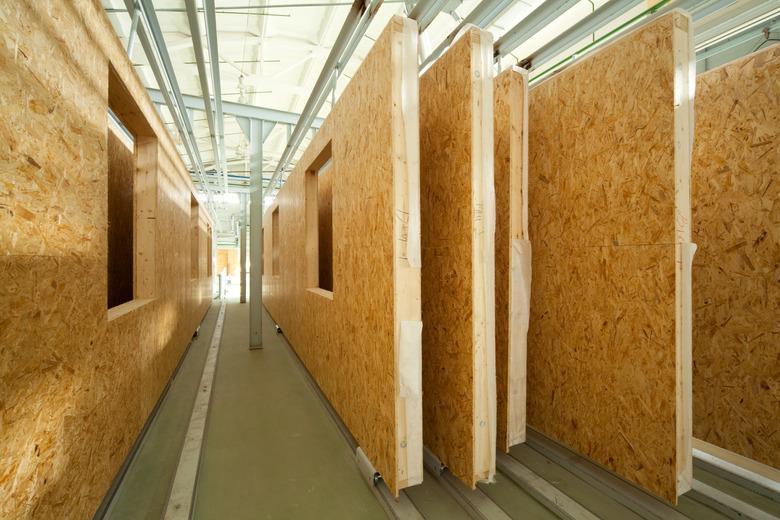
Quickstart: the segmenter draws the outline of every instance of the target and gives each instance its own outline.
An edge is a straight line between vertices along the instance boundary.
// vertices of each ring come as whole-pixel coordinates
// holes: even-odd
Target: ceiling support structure
[[[294,124],[299,120],[301,114],[263,107],[226,101],[222,101],[223,114],[249,119],[263,120],[267,122]],[[183,94],[182,97],[186,107],[192,109],[200,111],[205,111],[205,100],[201,97]],[[147,90],[153,102],[157,104],[164,104],[165,100],[162,92],[157,89],[149,88]],[[324,120],[318,117],[313,120],[311,127],[318,128],[322,125]]]
[[[222,171],[220,157],[213,111],[212,108],[206,68],[203,50],[203,44],[201,36],[196,0],[185,0],[185,5],[187,10],[187,14],[198,73],[205,109],[212,145],[215,168],[218,171]],[[224,192],[228,192],[227,179],[225,176],[224,188]]]
[[[522,63],[527,64],[526,68],[530,71],[534,70],[547,61],[593,33],[614,19],[624,14],[637,5],[641,4],[644,0],[613,0],[603,5],[543,46],[525,58]],[[503,57],[497,53],[496,58]]]
[[[612,0],[594,11],[547,43],[520,61],[520,65],[530,71],[535,70],[548,61],[601,28],[608,23],[625,14],[633,8],[640,4],[643,0]],[[675,9],[684,9],[690,11],[694,21],[701,16],[695,11],[700,7],[711,2],[713,0],[671,0],[647,9],[618,28],[597,39],[581,51],[590,51],[594,45],[600,45],[634,23],[647,16],[653,15],[657,16]],[[555,68],[562,66],[567,62],[578,57],[576,52],[553,66]],[[504,48],[500,53],[496,47],[495,59],[500,59],[510,51]],[[544,75],[552,69],[548,69],[535,77],[533,81]]]
[[[381,0],[355,0],[352,5],[340,32],[333,45],[319,76],[282,154],[271,180],[271,188],[275,187],[296,152],[312,122],[319,112],[327,97],[328,92],[332,85],[332,79],[341,66],[345,65],[383,1]]]
[[[579,0],[547,0],[526,16],[499,38],[494,45],[494,56],[498,59],[510,53],[530,38],[567,11],[576,4]]]
[[[449,2],[446,0],[418,0],[407,16],[416,21],[418,25],[418,32],[422,33]]]
[[[263,311],[262,296],[263,235],[262,228],[263,194],[263,184],[262,180],[263,170],[263,139],[265,122],[253,119],[250,123],[250,185],[253,189],[250,193],[250,209],[249,244],[250,250],[249,323],[249,349],[255,349],[262,348],[262,315]],[[246,232],[242,238],[246,241]]]
[[[131,17],[131,26],[130,31],[128,36],[127,49],[127,53],[132,62],[132,55],[134,50],[136,39],[136,35],[139,22],[140,18],[140,11],[136,2],[134,2]]]
[[[224,133],[224,118],[222,104],[221,82],[220,71],[220,61],[218,43],[218,35],[216,25],[216,18],[214,4],[214,0],[203,0],[204,13],[206,24],[206,29],[207,43],[210,61],[212,82],[216,120],[217,139],[219,150],[219,170],[223,171],[225,190],[227,190],[227,184]]]
[[[156,80],[161,89],[164,100],[172,116],[191,164],[197,171],[207,198],[207,206],[213,220],[217,222],[212,194],[204,176],[205,170],[202,163],[191,123],[189,119],[165,44],[151,0],[140,0],[137,4],[140,20],[144,23],[139,23],[136,31]],[[134,4],[133,0],[124,0],[127,9],[131,10]]]
[[[247,283],[247,240],[248,236],[247,231],[247,198],[246,193],[239,194],[241,210],[239,233],[240,259],[240,303],[246,303]]]
[[[427,56],[423,60],[420,66],[420,70],[423,70],[440,56],[452,43],[466,26],[471,24],[481,28],[485,28],[491,23],[506,9],[515,1],[513,0],[483,0],[462,20],[454,30],[450,32],[438,46]]]

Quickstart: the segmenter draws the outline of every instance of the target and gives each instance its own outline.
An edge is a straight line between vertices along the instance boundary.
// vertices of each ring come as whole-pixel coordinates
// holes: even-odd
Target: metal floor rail
[[[435,487],[430,494],[452,502],[448,507],[455,507],[462,512],[462,517],[483,520],[499,520],[533,518],[560,518],[573,520],[616,519],[674,519],[711,520],[752,518],[756,520],[780,519],[780,495],[776,492],[697,460],[694,469],[694,489],[680,497],[678,505],[672,506],[560,444],[529,428],[527,442],[512,448],[509,454],[497,453],[496,484],[479,484],[475,491],[462,484],[427,448],[424,455],[425,475],[423,486]],[[416,503],[410,489],[402,491],[399,498],[395,499],[360,448],[288,342],[284,343],[312,390],[318,397],[348,444],[355,453],[356,462],[367,484],[390,518],[399,519],[446,518],[440,514],[429,512],[430,504]],[[531,501],[542,507],[545,513],[531,512],[522,505]]]

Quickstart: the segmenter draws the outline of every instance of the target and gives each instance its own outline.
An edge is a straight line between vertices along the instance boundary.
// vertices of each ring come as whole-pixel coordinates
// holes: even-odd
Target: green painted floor
[[[358,472],[353,453],[318,398],[311,390],[266,313],[263,322],[264,349],[249,351],[249,305],[228,300],[196,488],[193,519],[328,518],[386,518],[384,511]],[[215,302],[209,310],[198,337],[189,350],[106,513],[108,520],[141,519],[159,519],[163,515],[209,344],[219,310],[219,302]]]
[[[386,518],[384,511],[360,476],[351,451],[320,401],[310,389],[282,339],[273,329],[273,325],[266,313],[263,323],[264,349],[248,351],[248,305],[231,302],[227,307],[224,329],[215,379],[195,500],[194,519],[296,518],[301,519]]]
[[[193,504],[193,518],[200,520],[280,518],[311,519],[387,519],[383,507],[360,476],[349,442],[342,435],[320,398],[308,383],[300,364],[266,313],[263,322],[264,349],[248,350],[248,305],[231,298],[227,305]],[[163,517],[206,356],[221,304],[215,301],[202,323],[200,336],[194,339],[103,517],[110,520],[141,519],[157,520]],[[576,475],[567,465],[554,462],[536,448],[527,444],[511,448],[511,456],[602,519],[634,520],[642,517],[607,494],[593,482]],[[555,515],[499,471],[493,484],[480,484],[478,488],[513,519],[553,519]],[[437,478],[426,473],[424,482],[403,492],[426,520],[470,518],[451,493]],[[694,475],[699,480],[772,515],[780,515],[780,503],[696,467]],[[681,497],[676,510],[691,519],[714,520],[731,517],[702,503],[689,493]]]
[[[219,312],[219,303],[211,306],[201,326],[199,336],[193,340],[164,398],[124,476],[108,508],[104,518],[112,520],[159,520],[164,513],[171,484],[176,471],[181,447],[189,422],[206,355]]]

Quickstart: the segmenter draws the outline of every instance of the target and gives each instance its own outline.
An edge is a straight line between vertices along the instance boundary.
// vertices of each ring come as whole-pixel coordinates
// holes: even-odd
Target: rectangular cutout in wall
[[[272,211],[272,227],[271,231],[272,249],[272,275],[277,276],[281,274],[280,269],[279,235],[280,231],[279,222],[279,209],[278,206]]]
[[[311,288],[317,288],[327,291],[333,291],[333,189],[333,176],[331,143],[329,142],[309,167],[306,172],[305,188],[306,204],[306,243],[307,265],[307,285]]]
[[[135,299],[146,299],[155,297],[155,230],[157,199],[158,140],[142,112],[114,69],[109,65],[108,74],[108,120],[107,231],[107,307],[110,309]]]
[[[108,137],[107,221],[107,307],[112,308],[133,300],[134,260],[133,248],[134,238],[134,186],[136,165],[135,160],[135,140],[117,118],[109,116]]]
[[[190,229],[191,263],[191,278],[198,278],[199,276],[199,204],[194,194],[191,194],[190,215]]]

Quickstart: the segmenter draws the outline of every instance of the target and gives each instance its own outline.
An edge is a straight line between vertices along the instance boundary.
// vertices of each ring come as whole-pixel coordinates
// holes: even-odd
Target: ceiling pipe
[[[521,20],[498,39],[494,45],[494,56],[497,59],[509,54],[523,43],[575,5],[580,0],[546,0],[530,13]]]
[[[612,0],[587,16],[549,42],[520,61],[520,65],[532,71],[604,26],[639,4],[643,0]],[[602,36],[596,39],[590,44],[553,65],[534,77],[532,81],[537,80],[551,71],[556,70],[568,62],[604,43],[634,24],[640,20],[652,15],[659,16],[674,9],[683,9],[691,11],[694,21],[698,18],[694,10],[712,0],[663,0],[657,4],[651,7]],[[495,59],[501,59],[501,55],[497,54]]]
[[[190,31],[193,43],[193,47],[203,99],[212,144],[215,167],[217,170],[221,170],[221,164],[219,160],[219,149],[217,138],[213,111],[211,103],[210,94],[203,50],[203,45],[197,11],[196,0],[185,0]]]
[[[203,166],[190,124],[175,77],[168,66],[170,62],[154,11],[152,6],[148,5],[149,0],[142,0],[135,4],[140,13],[139,18],[144,22],[137,25],[137,34],[148,60],[154,76],[161,88],[162,95],[174,121],[191,164],[197,171],[207,198],[207,206],[212,217],[216,222],[216,217],[212,193],[205,181]],[[128,10],[133,9],[134,0],[123,0]]]
[[[307,131],[323,104],[332,85],[332,80],[339,64],[350,57],[345,55],[345,51],[349,46],[354,36],[362,29],[358,37],[362,37],[368,24],[362,22],[365,16],[370,22],[383,0],[355,0],[348,14],[340,32],[333,45],[320,74],[308,99],[271,178],[271,187],[275,186],[280,179],[283,171],[292,159]]]
[[[210,60],[211,73],[214,101],[216,113],[216,121],[217,137],[219,149],[219,165],[222,172],[226,172],[224,133],[224,118],[222,104],[221,82],[219,65],[220,63],[214,3],[214,0],[203,0],[207,42]],[[226,173],[224,179],[224,187],[227,192],[228,187]]]
[[[460,22],[428,56],[424,58],[420,66],[420,70],[423,70],[440,56],[452,43],[467,25],[474,25],[481,28],[485,28],[507,9],[515,0],[483,0]]]

